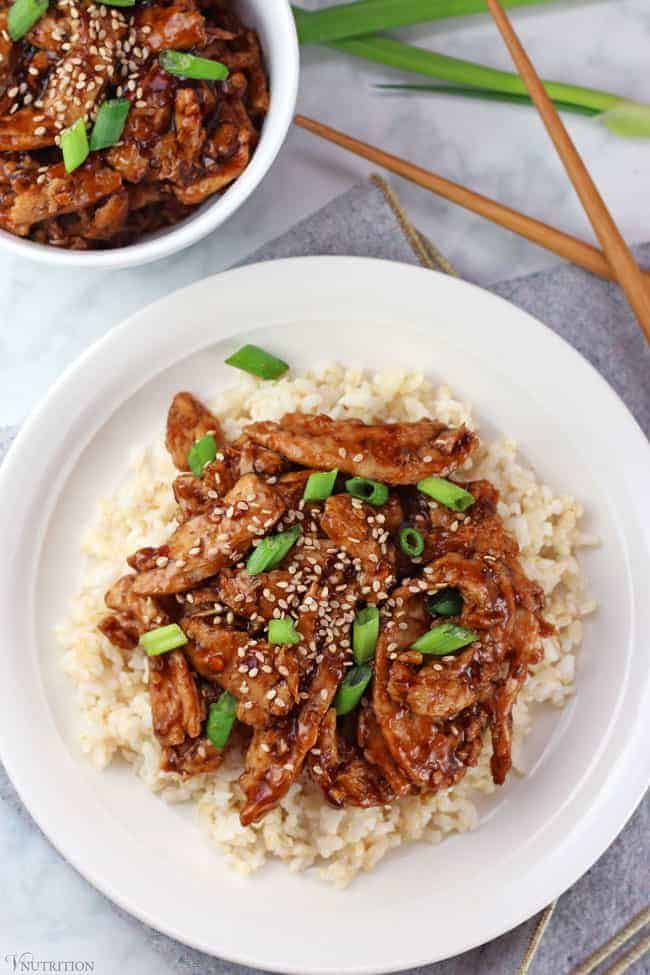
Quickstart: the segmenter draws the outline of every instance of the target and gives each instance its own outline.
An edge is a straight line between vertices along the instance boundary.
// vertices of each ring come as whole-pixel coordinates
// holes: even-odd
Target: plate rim
[[[68,366],[36,406],[14,440],[0,468],[0,499],[18,463],[24,444],[38,427],[43,417],[62,390],[85,373],[87,365],[136,330],[141,321],[154,314],[165,304],[192,291],[213,287],[216,281],[223,283],[224,278],[258,273],[262,269],[285,267],[288,274],[303,264],[333,266],[362,264],[394,269],[431,279],[432,271],[408,264],[367,258],[336,256],[310,256],[249,265],[216,274],[162,297],[130,316],[87,348],[75,361]],[[0,753],[10,778],[30,814],[59,853],[95,887],[128,912],[150,926],[192,947],[213,955],[215,950],[160,922],[120,893],[104,878],[96,878],[84,868],[64,838],[51,836],[42,816],[32,810],[37,801],[23,799],[23,792],[31,792],[22,780],[21,770],[14,767],[8,752],[0,713]],[[586,365],[601,388],[610,398],[610,409],[616,408],[626,424],[631,420],[636,435],[650,449],[639,425],[607,381],[567,342],[537,319],[505,299],[474,284],[433,272],[451,291],[472,289],[498,305],[514,309],[524,324],[545,333],[544,337],[562,345],[582,366]],[[646,776],[638,776],[638,781],[627,802],[625,814],[616,816],[616,824],[608,830],[609,837],[598,851],[591,856],[568,886],[572,886],[603,853],[623,828],[641,800],[647,785]],[[505,927],[495,923],[493,931],[467,943],[458,953],[468,950],[506,932],[529,918],[545,905],[545,896],[538,906],[508,921]],[[304,973],[306,969],[275,966],[257,955],[243,952],[236,955],[219,953],[219,957],[236,963],[265,967],[271,971]],[[391,965],[338,969],[372,975],[376,973],[397,971],[405,967],[404,962]],[[430,954],[407,960],[407,968],[441,960]],[[329,966],[321,968],[313,964],[308,970],[316,975],[332,975],[334,970]],[[619,761],[628,760],[633,742],[629,735]],[[231,336],[246,330],[245,325],[230,331]],[[561,881],[562,890],[555,890],[554,898],[568,887]],[[181,360],[184,355],[176,355],[171,365]],[[215,342],[225,337],[215,333]]]

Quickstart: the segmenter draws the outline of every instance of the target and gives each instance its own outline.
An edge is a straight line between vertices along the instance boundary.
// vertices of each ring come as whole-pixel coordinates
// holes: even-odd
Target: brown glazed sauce
[[[269,104],[268,84],[257,36],[233,15],[226,0],[176,0],[138,4],[132,8],[120,8],[74,0],[56,0],[22,40],[12,43],[7,32],[7,10],[0,11],[0,228],[50,246],[80,250],[123,246],[182,220],[210,196],[221,192],[243,172],[254,152]],[[132,103],[119,144],[91,153],[82,165],[68,174],[63,168],[60,133],[83,117],[89,134],[102,102],[125,97]],[[181,79],[164,71],[157,58],[163,50],[181,51],[224,63],[231,73],[224,82]]]

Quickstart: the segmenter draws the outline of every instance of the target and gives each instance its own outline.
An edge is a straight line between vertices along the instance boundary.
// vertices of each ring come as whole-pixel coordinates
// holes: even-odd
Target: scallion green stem
[[[216,81],[223,81],[229,77],[229,69],[220,62],[178,51],[166,50],[159,55],[159,62],[165,71],[179,77],[199,80]]]
[[[332,41],[415,24],[474,14],[486,13],[485,0],[355,0],[355,2],[329,6],[314,12],[309,12],[297,7],[293,7],[300,43],[328,43]],[[558,0],[502,0],[503,6],[509,8],[547,4]]]
[[[289,617],[278,619],[273,619],[269,621],[268,630],[268,642],[272,645],[296,645],[300,643],[301,639],[300,634],[296,631],[293,619]]]
[[[238,350],[225,360],[227,364],[265,380],[271,380],[278,379],[289,370],[289,365],[285,362],[256,345],[248,344]]]
[[[380,506],[386,503],[389,497],[389,491],[385,484],[361,477],[354,477],[346,480],[345,485],[346,491],[354,497],[364,501],[374,506]]]
[[[416,23],[485,12],[485,0],[357,0],[353,3],[340,4],[312,12],[293,8],[301,44],[316,43],[326,44],[335,50],[395,69],[422,75],[451,83],[446,93],[529,104],[527,89],[517,74],[437,53],[403,43],[374,32]],[[632,101],[606,91],[554,81],[545,81],[546,90],[559,109],[586,115],[598,115],[598,121],[616,135],[629,138],[650,138],[650,105]],[[553,2],[557,0],[503,0],[505,6],[512,7]]]
[[[115,145],[121,137],[131,105],[130,101],[124,97],[115,99],[108,99],[101,104],[90,136],[90,148],[92,152]]]
[[[463,608],[463,599],[461,593],[456,589],[452,587],[447,587],[444,589],[440,590],[428,599],[427,604],[428,611],[432,614],[444,616],[451,616],[460,615]]]
[[[315,472],[310,475],[308,479],[304,490],[303,499],[307,502],[313,502],[326,500],[332,494],[338,474],[338,469],[334,469],[328,472]]]
[[[34,25],[47,11],[49,0],[16,0],[9,8],[7,15],[7,30],[12,40],[17,41],[27,34]]]
[[[178,648],[187,644],[188,640],[185,634],[178,624],[172,623],[147,632],[140,636],[139,641],[140,645],[149,656],[157,656]]]
[[[60,139],[65,169],[68,174],[83,164],[90,152],[84,118],[80,118],[70,126],[62,131]]]
[[[262,539],[249,556],[246,566],[248,574],[253,576],[272,569],[282,561],[301,535],[301,529],[298,525],[285,531]]]
[[[339,688],[334,700],[334,706],[338,715],[342,716],[352,711],[358,704],[372,677],[372,669],[366,663],[349,669]]]
[[[400,42],[387,37],[370,35],[360,38],[337,41],[331,45],[334,49],[386,66],[476,88],[514,95],[527,95],[527,90],[519,75],[430,51]],[[600,112],[607,111],[622,101],[621,97],[603,91],[552,81],[544,81],[546,89],[551,99]]]
[[[463,512],[469,508],[475,500],[472,494],[456,483],[440,477],[431,476],[418,482],[417,489],[434,500],[455,511]]]
[[[445,656],[453,653],[478,639],[478,634],[472,630],[452,623],[440,624],[421,636],[412,644],[411,649],[424,654],[430,654],[438,656]]]
[[[216,440],[214,435],[207,434],[195,442],[189,450],[187,458],[188,465],[193,474],[198,477],[201,476],[206,465],[210,463],[216,458],[217,448]]]
[[[408,556],[412,558],[416,558],[420,556],[424,550],[424,539],[420,532],[411,526],[405,526],[399,533],[399,541],[402,551]]]
[[[368,662],[374,655],[379,633],[380,618],[379,611],[376,606],[368,606],[357,613],[353,625],[353,654],[356,664],[360,665]]]
[[[423,94],[427,93],[443,95],[460,96],[504,103],[508,103],[526,106],[533,106],[531,96],[502,92],[495,90],[477,88],[470,85],[428,85],[406,84],[375,84],[375,88],[386,92],[401,93],[410,92]],[[565,111],[590,117],[598,115],[599,110],[554,99],[555,107],[560,111]]]
[[[223,749],[228,741],[236,718],[237,700],[230,692],[224,691],[217,702],[210,706],[206,729],[206,734],[208,738],[217,749]]]

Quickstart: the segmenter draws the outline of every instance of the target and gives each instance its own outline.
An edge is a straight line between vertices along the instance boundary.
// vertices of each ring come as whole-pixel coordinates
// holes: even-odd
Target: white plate
[[[230,960],[286,973],[383,973],[439,960],[493,938],[532,915],[574,882],[611,843],[643,794],[650,766],[647,738],[650,602],[647,597],[650,477],[647,443],[632,418],[604,381],[571,348],[525,313],[474,287],[427,270],[363,259],[313,258],[265,264],[222,274],[166,298],[135,316],[94,346],[61,378],[20,434],[0,474],[0,634],[0,741],[2,757],[26,805],[53,843],[87,878],[126,910],[183,942]],[[300,367],[328,358],[370,367],[419,366],[474,403],[483,431],[512,433],[545,480],[582,498],[603,544],[585,562],[601,610],[586,630],[575,699],[564,711],[541,716],[526,746],[533,771],[526,779],[511,778],[476,831],[438,845],[405,846],[342,893],[276,864],[247,881],[232,874],[207,844],[190,811],[165,805],[126,770],[93,771],[78,752],[72,692],[61,672],[52,627],[79,581],[78,537],[97,500],[121,480],[129,446],[156,438],[171,394],[181,387],[212,395],[233,377],[222,359],[245,339],[257,341]]]

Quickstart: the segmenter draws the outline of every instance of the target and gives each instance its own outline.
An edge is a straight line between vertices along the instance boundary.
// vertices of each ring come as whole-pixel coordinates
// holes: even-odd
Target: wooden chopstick
[[[616,276],[601,251],[587,243],[509,207],[402,159],[354,138],[315,120],[297,114],[293,120],[296,125],[386,169],[521,236],[571,262],[605,279],[615,281]]]
[[[577,193],[610,265],[627,297],[646,339],[650,342],[650,290],[642,273],[620,232],[557,112],[547,92],[498,0],[487,0],[487,5],[504,40],[514,63],[543,121]]]

